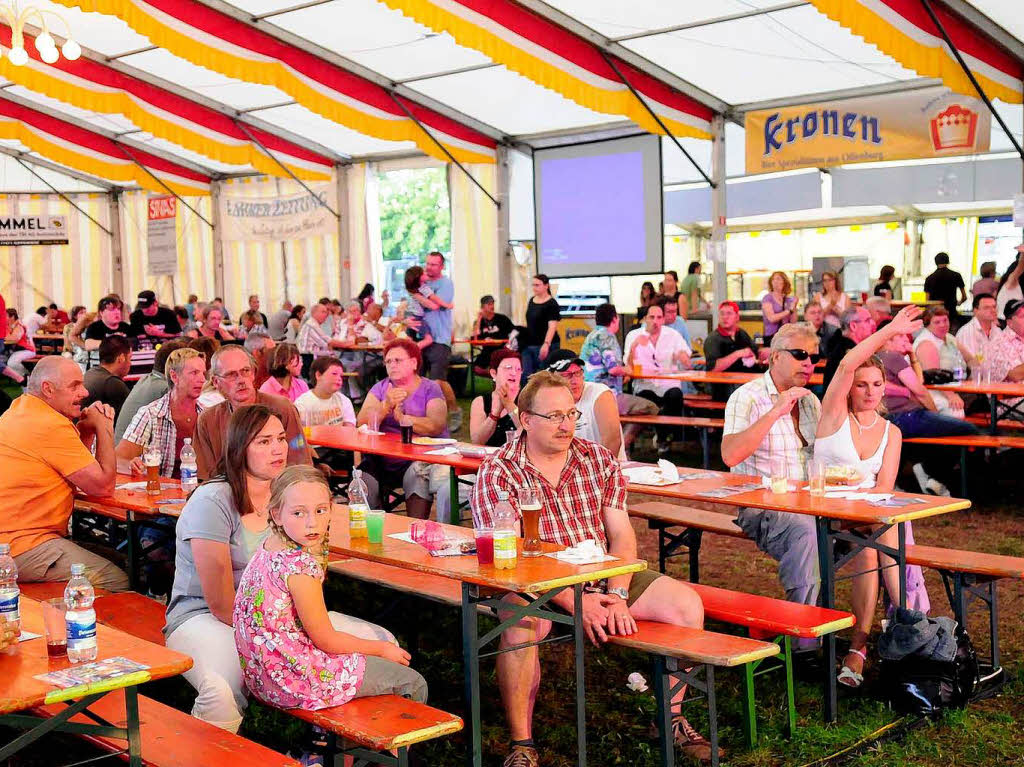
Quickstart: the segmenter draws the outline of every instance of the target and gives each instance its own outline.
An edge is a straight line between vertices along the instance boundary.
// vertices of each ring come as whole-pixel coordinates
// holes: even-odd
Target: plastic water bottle
[[[8,622],[14,624],[15,633],[20,633],[20,589],[17,582],[18,570],[13,558],[10,554],[10,545],[3,542],[0,546],[0,615]]]
[[[509,495],[507,491],[497,490],[498,501],[492,514],[493,528],[494,563],[495,569],[514,569],[517,564],[517,545],[516,514],[508,499]]]
[[[98,651],[96,633],[96,614],[93,608],[95,596],[94,589],[85,574],[85,564],[75,562],[71,567],[72,576],[65,589],[64,597],[66,608],[67,646],[67,655],[70,663],[88,662],[96,659]]]
[[[180,453],[180,478],[182,490],[186,495],[196,488],[198,484],[197,467],[197,459],[195,451],[193,447],[191,438],[185,438]]]
[[[367,514],[369,510],[368,491],[366,484],[361,478],[362,471],[356,468],[353,472],[353,479],[348,488],[349,508],[349,527],[350,539],[367,538]]]

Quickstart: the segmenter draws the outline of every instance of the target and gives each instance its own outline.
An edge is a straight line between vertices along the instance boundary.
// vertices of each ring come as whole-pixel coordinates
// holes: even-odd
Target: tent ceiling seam
[[[805,6],[810,4],[810,0],[794,0],[774,6],[754,9],[741,12],[655,29],[607,39],[612,43],[618,43],[640,39],[723,23],[740,20]]]

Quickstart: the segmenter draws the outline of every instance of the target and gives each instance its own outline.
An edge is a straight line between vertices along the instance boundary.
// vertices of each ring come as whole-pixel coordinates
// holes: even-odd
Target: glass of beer
[[[65,656],[67,651],[66,615],[66,604],[63,598],[51,598],[41,603],[48,657],[58,657]]]
[[[825,492],[826,480],[825,462],[820,459],[813,459],[808,464],[809,491],[812,496],[823,496]]]
[[[145,451],[143,455],[143,461],[146,471],[146,490],[148,495],[153,496],[159,496],[161,492],[160,472],[161,456],[159,449],[155,446],[150,446]]]
[[[518,497],[522,521],[524,542],[522,552],[523,557],[533,557],[538,556],[542,553],[539,532],[539,520],[542,506],[540,493],[535,486],[528,486],[519,490]]]

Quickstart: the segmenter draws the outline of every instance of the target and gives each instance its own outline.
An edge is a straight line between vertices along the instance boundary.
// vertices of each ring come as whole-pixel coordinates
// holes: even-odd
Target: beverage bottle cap
[[[9,554],[10,550],[10,544],[6,543],[0,543],[0,555],[4,555]]]
[[[73,563],[71,566],[71,573],[73,576],[78,575],[84,575],[85,571],[85,567],[84,563]]]

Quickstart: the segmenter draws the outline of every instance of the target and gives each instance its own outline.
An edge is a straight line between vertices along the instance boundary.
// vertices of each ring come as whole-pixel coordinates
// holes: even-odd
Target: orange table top
[[[522,593],[541,592],[560,587],[645,570],[648,564],[641,560],[615,560],[589,565],[575,565],[547,556],[527,558],[519,556],[515,569],[499,570],[492,565],[480,565],[475,554],[447,557],[435,557],[419,545],[389,537],[393,533],[408,532],[414,520],[402,515],[386,514],[383,544],[371,544],[364,538],[350,540],[346,508],[336,505],[330,529],[330,548],[333,553],[400,567],[405,569],[471,583],[501,591]],[[444,525],[446,533],[451,537],[470,539],[474,533],[469,528]],[[564,547],[544,542],[545,551],[557,551]]]
[[[0,679],[4,679],[0,691],[0,715],[53,702],[52,696],[60,689],[33,677],[66,668],[71,665],[66,657],[48,658],[45,637],[41,636],[18,644],[13,654],[0,654]],[[119,656],[148,666],[148,679],[155,680],[178,675],[190,669],[194,663],[190,657],[101,624],[97,624],[98,660]],[[44,634],[41,606],[39,602],[23,596],[21,603],[22,630],[38,634]]]
[[[690,501],[784,511],[865,524],[889,524],[957,511],[971,507],[969,500],[903,493],[893,493],[895,498],[915,498],[921,501],[900,507],[878,506],[863,500],[850,500],[812,496],[804,489],[782,494],[773,494],[763,488],[720,498],[701,495],[707,491],[724,486],[760,482],[761,478],[727,472],[712,472],[715,476],[711,478],[685,481],[671,485],[657,486],[629,483],[628,488],[633,492]],[[375,436],[362,433],[353,427],[335,426],[313,426],[310,442],[314,444],[410,460],[418,460],[450,466],[469,472],[477,471],[483,459],[456,455],[429,455],[433,448],[402,444],[396,435]],[[693,473],[700,470],[680,467],[680,474]]]
[[[145,482],[145,478],[137,475],[117,474],[115,493],[110,496],[92,496],[79,493],[76,498],[75,507],[93,510],[99,513],[105,513],[111,510],[130,511],[137,514],[179,516],[186,498],[181,490],[179,480],[161,477],[161,484],[175,487],[162,490],[160,496],[149,496],[144,487],[140,489],[131,489],[120,487],[129,483]],[[179,503],[162,503],[171,500]]]
[[[444,446],[438,445],[423,446],[412,444],[403,444],[397,434],[373,435],[358,431],[357,427],[347,426],[322,426],[312,426],[308,440],[312,445],[360,452],[411,461],[422,461],[449,466],[468,471],[476,471],[482,459],[465,457],[459,454],[441,455],[429,455],[430,451],[436,450]]]
[[[762,376],[764,373],[750,372],[752,373],[724,371],[720,372],[696,370],[686,370],[672,373],[656,374],[630,374],[630,377],[636,380],[666,380],[685,381],[697,383],[730,384],[741,385]],[[823,383],[823,377],[821,373],[813,373],[810,380],[810,385],[818,385]]]
[[[965,380],[957,383],[936,385],[926,385],[927,389],[941,391],[950,391],[958,393],[980,394],[993,395],[1000,398],[1007,398],[1024,397],[1024,382],[1006,382],[1008,381],[985,383],[969,380]]]
[[[503,346],[508,343],[507,339],[455,339],[452,343],[467,344],[474,346]]]
[[[920,501],[905,506],[895,507],[874,505],[864,500],[851,500],[812,495],[805,489],[776,494],[763,487],[724,497],[708,497],[702,493],[725,486],[760,482],[762,478],[724,472],[714,472],[715,478],[687,480],[672,485],[656,486],[630,484],[629,489],[634,492],[694,502],[701,502],[782,511],[863,524],[891,524],[968,509],[972,503],[968,500],[920,494],[892,493],[894,498],[914,498]],[[680,475],[698,472],[694,469],[680,468]],[[791,487],[804,487],[805,483],[791,482]]]

